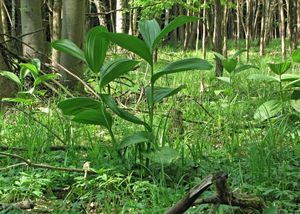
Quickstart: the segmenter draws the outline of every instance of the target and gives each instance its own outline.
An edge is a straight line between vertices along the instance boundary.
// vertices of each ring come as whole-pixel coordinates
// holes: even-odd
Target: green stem
[[[282,114],[283,112],[283,94],[282,83],[282,79],[280,74],[279,76],[279,80],[280,94],[281,105],[282,109]]]

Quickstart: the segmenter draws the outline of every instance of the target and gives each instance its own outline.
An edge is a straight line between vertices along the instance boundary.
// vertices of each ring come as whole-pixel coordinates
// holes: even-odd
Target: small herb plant
[[[149,153],[160,148],[155,141],[154,126],[155,106],[165,98],[175,95],[187,86],[183,85],[175,88],[160,87],[156,86],[156,81],[161,77],[165,75],[191,70],[210,70],[213,66],[206,61],[198,58],[183,59],[171,63],[158,72],[154,72],[154,53],[161,40],[169,33],[183,24],[198,20],[194,17],[181,16],[176,18],[162,30],[156,20],[147,20],[139,22],[139,30],[142,36],[143,40],[133,36],[121,33],[110,33],[101,25],[90,30],[87,35],[86,45],[84,51],[80,50],[75,44],[68,40],[63,40],[57,41],[52,44],[54,48],[67,53],[84,61],[87,65],[98,77],[99,92],[100,100],[84,97],[67,99],[59,103],[58,107],[62,110],[64,114],[72,116],[72,120],[81,123],[100,125],[108,129],[115,147],[119,152],[119,156],[121,150],[134,145],[138,148],[141,154]],[[148,108],[148,118],[144,120],[138,118],[132,114],[119,108],[116,103],[113,97],[104,93],[103,87],[122,75],[126,74],[138,64],[138,61],[127,59],[119,59],[111,61],[102,66],[106,53],[108,45],[108,40],[134,53],[143,59],[151,68],[149,84],[146,88],[146,100]],[[113,119],[107,108],[123,119],[144,126],[145,131],[136,132],[132,135],[127,137],[119,143],[116,140],[112,131]],[[169,154],[169,151],[165,150],[159,154]]]
[[[0,75],[5,77],[9,79],[15,83],[17,85],[18,89],[18,93],[16,98],[3,98],[2,101],[17,102],[19,103],[30,104],[37,100],[37,95],[42,96],[44,96],[46,92],[45,90],[38,90],[38,86],[42,83],[49,80],[54,79],[59,77],[59,74],[54,73],[46,74],[41,74],[40,70],[41,68],[41,63],[39,59],[33,59],[31,63],[20,63],[20,67],[21,67],[19,76],[18,76],[12,72],[8,71],[0,71]],[[33,79],[33,86],[30,87],[30,89],[26,90],[27,86],[26,77],[30,75]]]
[[[277,83],[279,97],[273,98],[265,102],[260,106],[259,106],[254,115],[254,118],[262,122],[263,121],[267,120],[276,116],[284,113],[290,105],[296,112],[300,113],[300,89],[299,91],[300,83],[300,76],[295,74],[287,74],[287,72],[292,66],[292,61],[285,61],[278,63],[267,63],[270,69],[275,76],[263,74],[255,74],[249,75],[248,79],[255,81],[262,81],[270,83]],[[292,58],[294,62],[300,63],[300,48],[292,54]],[[287,97],[287,91],[290,94]]]

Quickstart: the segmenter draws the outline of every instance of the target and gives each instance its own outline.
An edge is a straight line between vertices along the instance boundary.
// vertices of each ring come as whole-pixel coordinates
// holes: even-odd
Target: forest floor
[[[173,148],[172,152],[163,153],[162,157],[149,157],[152,163],[147,167],[138,165],[139,155],[135,148],[129,147],[126,152],[126,160],[121,160],[115,156],[107,131],[97,126],[77,124],[65,118],[55,104],[65,96],[42,99],[31,106],[19,105],[1,113],[0,124],[0,152],[18,155],[24,158],[0,156],[0,212],[9,213],[23,213],[21,209],[14,207],[12,203],[30,199],[35,205],[31,212],[36,213],[162,213],[183,197],[185,193],[209,174],[220,171],[228,172],[228,186],[233,192],[259,197],[264,200],[267,208],[264,213],[300,213],[300,142],[299,113],[288,107],[278,116],[266,121],[257,121],[254,117],[257,108],[264,102],[278,97],[278,84],[274,82],[251,80],[247,77],[252,74],[271,74],[267,63],[281,61],[279,41],[273,41],[267,50],[266,56],[262,57],[258,56],[258,47],[252,47],[249,63],[260,69],[250,69],[232,76],[230,84],[215,77],[213,71],[187,72],[162,78],[159,83],[173,87],[186,83],[186,88],[177,95],[162,102],[157,106],[154,122],[157,127],[159,145]],[[139,99],[140,86],[147,85],[147,67],[141,64],[140,68],[130,73],[129,79],[123,79],[111,86],[112,95],[120,102],[141,118],[145,117],[143,111],[145,107],[143,99]],[[172,60],[202,55],[199,53],[172,48],[162,48],[159,54],[159,59],[156,69],[161,68]],[[121,139],[131,133],[142,128],[115,117],[114,129],[117,139]],[[81,169],[89,163],[91,169],[95,170],[96,174],[88,173],[86,177],[83,172],[71,172],[33,166],[26,166],[25,162],[29,159],[34,164],[46,164],[51,166]],[[216,213],[255,213],[255,211],[246,211],[236,207],[221,205]],[[211,205],[193,206],[187,213],[208,213]],[[288,73],[300,74],[300,66],[294,63]],[[211,196],[215,191],[212,187],[204,193],[203,197]],[[213,55],[209,50],[208,61],[214,64]],[[283,97],[289,98],[290,91],[284,91]],[[229,56],[236,51],[229,48]],[[245,63],[244,56],[240,60]],[[88,81],[92,86],[94,81]]]

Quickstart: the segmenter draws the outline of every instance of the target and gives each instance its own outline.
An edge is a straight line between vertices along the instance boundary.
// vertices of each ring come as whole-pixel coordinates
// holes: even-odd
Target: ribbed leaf
[[[111,115],[106,112],[102,109],[85,109],[87,110],[82,110],[73,116],[72,121],[78,122],[79,123],[95,125],[100,125],[105,127],[109,130],[112,126],[112,122],[113,123]]]
[[[99,111],[103,108],[101,103],[100,102],[90,98],[86,97],[79,97],[77,98],[73,98],[67,99],[58,103],[58,108],[60,108],[65,115],[75,115],[82,111],[89,109],[98,109]]]
[[[256,111],[254,115],[254,119],[258,120],[262,122],[263,121],[271,118],[279,114],[282,109],[281,102],[278,100],[271,100],[262,104]]]
[[[162,147],[153,152],[148,155],[147,156],[153,161],[162,164],[170,164],[175,160],[179,158],[180,156],[179,152],[172,148],[168,147]]]
[[[101,72],[101,77],[100,86],[102,87],[106,85],[117,78],[127,73],[133,69],[139,62],[134,60],[126,59],[118,59],[111,61],[102,67]]]
[[[71,41],[67,39],[61,39],[63,40],[58,40],[54,41],[51,43],[53,48],[62,52],[70,55],[83,61],[86,61],[85,58],[84,52],[74,43]]]
[[[152,82],[154,82],[159,78],[164,75],[174,73],[191,70],[210,70],[213,66],[205,60],[204,60],[197,58],[188,58],[190,59],[185,59],[173,62],[167,65],[164,69],[157,73],[153,75],[152,80]]]
[[[151,65],[153,64],[152,60],[152,56],[150,53],[150,51],[145,42],[133,36],[121,33],[102,33],[103,36],[109,40],[115,43],[121,47],[130,51],[136,54],[145,60]]]
[[[135,116],[128,112],[119,108],[117,105],[117,104],[113,98],[109,95],[105,94],[103,94],[102,93],[101,98],[106,105],[116,114],[123,119],[124,119],[133,123],[143,125],[148,129],[150,129],[149,125]]]
[[[19,78],[18,77],[18,76],[11,72],[7,71],[0,71],[0,75],[8,79],[9,79],[15,83],[19,86],[20,86],[21,88],[22,84]]]
[[[222,60],[222,62],[223,66],[228,73],[232,73],[235,69],[237,65],[238,61],[236,59],[232,59],[230,58],[228,59]]]
[[[145,131],[141,131],[141,132],[134,133],[133,135],[129,136],[122,140],[122,141],[119,146],[119,149],[122,149],[129,146],[138,144],[143,143],[150,141],[151,137],[151,135],[150,133]]]
[[[156,38],[154,42],[153,41],[152,49],[154,50],[159,42],[169,33],[175,29],[185,24],[190,22],[197,21],[198,19],[197,17],[179,16],[178,16],[165,27],[159,34]]]
[[[293,52],[292,57],[293,61],[299,63],[300,63],[300,48],[299,48]]]
[[[59,77],[61,75],[54,73],[50,73],[52,74],[48,74],[42,75],[36,78],[34,82],[34,86],[37,86],[43,82],[46,81],[53,79],[55,79]]]
[[[28,73],[31,73],[33,78],[35,79],[37,78],[39,74],[39,70],[38,69],[34,64],[28,63],[21,63],[20,66],[21,66],[21,70],[20,75],[22,79],[26,78],[24,77],[27,76]]]
[[[284,74],[290,67],[291,66],[291,62],[285,62],[281,63],[268,63],[269,68],[275,73],[275,74],[280,75]]]
[[[173,89],[172,88],[156,87],[154,88],[153,103],[154,104],[159,102],[163,99],[167,97],[172,96],[176,94],[184,88],[186,87],[186,85],[182,85],[177,88]],[[151,96],[151,91],[150,87],[147,87],[146,90],[146,96],[149,103],[152,103]]]
[[[231,79],[228,77],[218,77],[216,78],[222,81],[230,84],[231,83]]]
[[[108,47],[108,40],[101,35],[102,32],[107,32],[106,28],[102,26],[97,26],[93,28],[87,33],[87,35],[85,49],[85,57],[88,65],[91,70],[95,73],[96,73],[100,72],[100,68],[102,67],[106,54]]]
[[[243,71],[246,70],[253,68],[254,69],[258,69],[260,68],[254,65],[250,65],[246,64],[245,65],[241,65],[234,70],[234,73],[238,73]]]
[[[252,74],[250,75],[249,75],[247,79],[257,81],[272,82],[279,82],[279,79],[273,76],[261,74]]]
[[[144,41],[148,47],[151,53],[153,52],[153,44],[155,40],[161,31],[160,27],[156,20],[154,19],[152,20],[144,20],[139,22],[139,30],[142,36]]]

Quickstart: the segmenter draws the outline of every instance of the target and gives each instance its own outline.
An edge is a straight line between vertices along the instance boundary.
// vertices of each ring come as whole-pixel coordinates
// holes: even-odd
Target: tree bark
[[[124,25],[123,12],[119,10],[121,10],[123,6],[123,4],[122,0],[116,0],[116,11],[117,9],[116,14],[116,32],[119,33],[123,33],[124,31]]]
[[[222,38],[223,40],[222,31],[222,20],[223,16],[222,11],[223,11],[222,7],[221,2],[220,0],[214,0],[215,5],[214,6],[214,11],[215,15],[214,20],[214,25],[213,44],[213,49],[214,51],[219,53],[222,54]],[[223,74],[223,68],[221,60],[218,58],[216,58],[216,63],[215,72],[216,76],[222,76]]]
[[[284,3],[283,1],[285,0],[279,0],[280,17],[280,27],[281,43],[281,50],[282,58],[285,59],[286,59],[286,50],[285,35],[286,35],[285,28],[285,20],[284,7]]]
[[[265,34],[266,28],[265,30],[266,22],[266,0],[262,0],[262,7],[261,22],[260,39],[260,56],[263,56],[265,51]]]
[[[85,27],[84,29],[85,17],[85,8],[86,4],[84,0],[63,0],[63,9],[62,32],[62,39],[69,39],[73,41],[78,47],[82,48],[83,44],[83,38]],[[82,67],[82,62],[79,60],[69,55],[62,53],[60,59],[61,64],[76,75],[81,77],[83,72]],[[62,72],[63,80],[64,84],[72,89],[73,89],[77,86],[78,82],[76,79],[69,75],[65,72]]]
[[[202,58],[205,59],[206,59],[206,42],[207,26],[206,28],[207,16],[206,11],[207,11],[206,7],[204,7],[203,10],[203,14],[202,29]],[[207,1],[206,3],[206,0],[204,0],[204,5],[206,5]]]
[[[45,34],[45,30],[44,28],[43,30],[41,9],[42,5],[42,0],[23,0],[19,3],[21,3],[21,9],[20,7],[21,12],[22,34],[29,34],[27,35],[22,37],[22,42],[29,45],[30,47],[26,45],[22,45],[23,52],[23,56],[33,58],[43,58],[43,55],[38,54],[37,51],[43,54],[45,53],[46,47]]]
[[[3,98],[8,97],[12,97],[16,95],[17,91],[16,85],[11,81],[4,77],[0,76],[0,100]],[[0,71],[3,70],[8,70],[8,66],[5,61],[5,57],[4,59],[5,54],[1,48],[0,49]],[[2,20],[0,17],[0,43],[2,43],[4,41],[3,32],[3,25]],[[0,0],[0,16],[1,18],[2,16],[2,1],[4,0]],[[2,106],[2,105],[0,102],[0,110]],[[3,43],[2,45],[4,45]]]
[[[62,4],[62,0],[53,0],[53,4],[52,9],[53,13],[52,20],[52,37],[51,39],[52,41],[59,40],[61,37],[62,18],[61,16]],[[60,61],[60,52],[54,49],[52,49],[52,53],[51,57],[53,64],[61,62]]]
[[[246,17],[246,58],[247,62],[249,62],[250,56],[251,37],[251,29],[252,23],[251,25],[252,17],[252,0],[247,0],[246,3],[247,16]]]
[[[228,6],[228,2],[226,2],[225,5],[224,10],[223,27],[223,56],[227,57],[227,46],[228,34],[227,36],[228,32],[228,20],[229,14],[228,16],[229,11]]]

